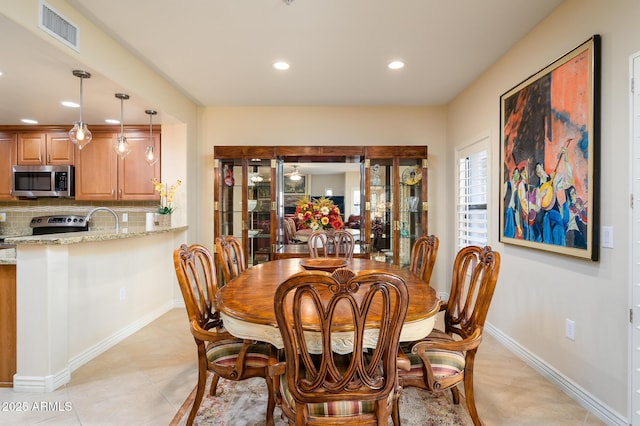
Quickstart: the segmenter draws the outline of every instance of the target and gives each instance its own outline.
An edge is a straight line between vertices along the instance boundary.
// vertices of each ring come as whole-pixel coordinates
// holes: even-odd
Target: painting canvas
[[[596,35],[501,96],[501,160],[500,183],[502,191],[500,202],[500,242],[508,243],[598,261],[599,195],[599,140],[600,38]]]
[[[287,193],[304,194],[306,189],[306,177],[302,175],[300,180],[294,181],[290,179],[285,179],[284,186],[284,192]]]

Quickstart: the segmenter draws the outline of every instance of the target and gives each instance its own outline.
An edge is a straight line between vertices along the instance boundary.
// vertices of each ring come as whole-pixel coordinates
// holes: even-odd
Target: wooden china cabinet
[[[285,240],[283,222],[284,216],[291,216],[291,198],[312,197],[338,192],[336,199],[349,200],[346,211],[359,213],[345,216],[359,216],[359,225],[356,251],[357,255],[408,267],[411,247],[418,237],[428,232],[427,173],[427,146],[376,146],[372,147],[350,146],[299,147],[295,146],[221,146],[214,148],[214,237],[233,235],[242,241],[248,266],[277,258],[309,256],[305,246],[290,246]],[[316,189],[305,188],[298,194],[287,194],[291,187],[286,180],[291,173],[287,171],[290,167],[303,164],[314,165],[327,175],[334,167],[336,175],[341,173],[341,163],[349,163],[356,171],[349,184],[342,183],[343,188],[317,189],[327,178],[310,174],[305,176],[307,181],[315,181]],[[348,191],[354,192],[345,197]]]

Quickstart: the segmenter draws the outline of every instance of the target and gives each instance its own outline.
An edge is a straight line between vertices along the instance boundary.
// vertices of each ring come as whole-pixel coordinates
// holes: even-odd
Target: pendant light
[[[153,115],[156,115],[158,113],[154,110],[145,110],[145,113],[149,115],[150,119],[149,134],[149,144],[145,151],[145,160],[149,166],[154,166],[159,160],[159,156],[154,152],[152,132],[152,121]]]
[[[69,137],[72,142],[77,145],[80,150],[92,140],[92,134],[83,120],[83,79],[87,79],[91,77],[91,73],[80,70],[73,70],[72,72],[74,76],[80,78],[80,120],[75,122],[74,121],[74,126],[69,132]]]
[[[123,120],[124,122],[123,113],[123,106],[124,100],[129,99],[129,95],[121,93],[116,93],[115,97],[121,100],[121,117],[120,121],[121,129],[121,133],[119,137],[114,141],[113,146],[114,150],[121,159],[123,159],[131,153],[131,149],[129,144],[124,134],[124,127]]]

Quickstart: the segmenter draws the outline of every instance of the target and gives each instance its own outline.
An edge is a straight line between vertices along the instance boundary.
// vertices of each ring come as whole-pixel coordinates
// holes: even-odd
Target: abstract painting
[[[500,198],[500,241],[506,243],[594,260],[598,260],[599,198],[600,38],[595,35],[590,39],[513,88],[501,96],[501,159],[500,182],[502,192]]]

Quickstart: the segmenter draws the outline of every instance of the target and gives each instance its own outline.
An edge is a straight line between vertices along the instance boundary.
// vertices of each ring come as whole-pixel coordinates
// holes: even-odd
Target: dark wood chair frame
[[[319,257],[342,257],[346,259],[352,259],[355,247],[355,239],[351,233],[345,230],[336,230],[328,234],[326,230],[312,232],[307,242],[309,250],[310,257],[314,258]],[[330,247],[333,247],[333,253],[331,253]]]
[[[404,280],[393,274],[371,271],[365,271],[358,274],[346,268],[341,268],[331,274],[318,271],[301,272],[292,276],[280,285],[274,297],[274,307],[278,325],[283,337],[285,360],[271,366],[277,400],[290,424],[303,425],[328,424],[387,425],[390,413],[395,425],[401,424],[398,413],[400,390],[397,379],[399,337],[408,307],[408,292]],[[333,314],[337,307],[346,305],[353,318],[354,346],[347,365],[339,369],[336,363],[337,356],[332,350]],[[351,416],[313,416],[308,409],[307,403],[330,403],[337,401],[374,401],[375,407],[374,412]],[[310,354],[305,340],[304,315],[310,314],[319,320],[322,337],[322,354]],[[365,327],[375,314],[381,318],[380,329],[376,348],[367,350],[362,346]],[[286,384],[295,402],[295,410],[282,400],[280,392],[280,376],[286,373]],[[382,298],[384,308],[377,310],[371,309],[372,301],[377,298]],[[393,391],[392,403],[388,398]]]
[[[424,235],[415,240],[411,251],[410,264],[410,270],[422,278],[425,282],[429,283],[436,260],[439,247],[439,239],[434,235]]]
[[[422,375],[399,375],[402,387],[414,386],[432,391],[451,389],[454,403],[459,404],[460,398],[457,385],[463,381],[467,408],[475,425],[482,425],[475,404],[473,381],[475,356],[483,336],[483,328],[497,281],[500,267],[500,254],[489,247],[469,246],[461,249],[456,256],[454,264],[450,297],[447,303],[441,306],[444,316],[445,328],[444,332],[435,330],[426,338],[410,345],[411,353],[418,355],[423,363]],[[427,354],[429,350],[459,351],[464,353],[465,363],[464,369],[460,373],[442,378],[435,377]]]
[[[216,238],[215,243],[216,251],[225,282],[227,282],[234,278],[247,269],[247,263],[241,242],[235,236],[221,236]]]
[[[195,396],[187,421],[188,426],[192,425],[203,398],[208,374],[213,372],[210,393],[214,397],[219,378],[237,381],[253,377],[262,377],[266,379],[269,394],[267,412],[267,425],[273,425],[273,411],[275,407],[275,401],[273,395],[272,382],[269,378],[268,360],[263,368],[245,365],[245,358],[255,341],[239,339],[225,331],[218,312],[215,307],[215,300],[218,289],[215,266],[211,254],[207,248],[198,244],[188,245],[184,244],[174,251],[174,264],[177,277],[185,304],[190,325],[190,329],[196,343],[198,356],[198,379]],[[222,365],[210,362],[207,358],[207,350],[213,345],[219,345],[239,342],[243,346],[238,354],[236,364]]]

